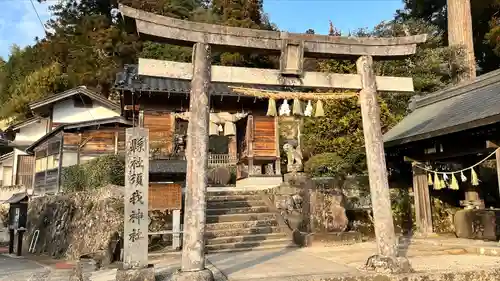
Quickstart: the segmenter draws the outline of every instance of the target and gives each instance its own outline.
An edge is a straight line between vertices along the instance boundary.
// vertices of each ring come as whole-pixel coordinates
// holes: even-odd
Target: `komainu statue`
[[[302,152],[300,148],[300,145],[296,147],[289,143],[287,143],[283,145],[283,150],[286,152],[287,156],[287,168],[288,172],[297,172],[302,170],[303,166],[302,161],[303,157]]]

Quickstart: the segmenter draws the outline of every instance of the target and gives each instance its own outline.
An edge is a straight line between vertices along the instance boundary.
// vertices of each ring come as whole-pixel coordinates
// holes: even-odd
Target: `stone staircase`
[[[290,236],[288,235],[286,226],[279,226],[276,217],[278,215],[272,212],[260,195],[255,192],[209,192],[207,199],[207,221],[205,238],[206,242],[206,249],[207,253],[222,252],[243,251],[265,249],[295,247]]]

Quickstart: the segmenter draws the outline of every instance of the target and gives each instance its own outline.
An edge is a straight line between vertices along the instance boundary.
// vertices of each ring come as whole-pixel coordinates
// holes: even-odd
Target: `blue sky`
[[[361,28],[371,28],[383,20],[391,19],[397,8],[403,7],[402,0],[264,0],[264,8],[273,22],[277,24],[280,29],[292,32],[304,32],[311,27],[318,34],[328,34],[329,20],[344,33]],[[33,43],[36,36],[41,37],[44,33],[43,29],[29,0],[0,0],[0,57],[7,58],[10,51],[10,47],[14,44],[25,46]],[[43,22],[50,18],[50,14],[48,8],[51,1],[40,4],[34,0],[35,6]]]

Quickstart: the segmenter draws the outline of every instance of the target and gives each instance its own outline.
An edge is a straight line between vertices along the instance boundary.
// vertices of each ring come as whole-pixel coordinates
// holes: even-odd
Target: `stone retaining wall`
[[[119,257],[119,248],[120,235],[123,231],[123,187],[113,186],[108,186],[99,190],[90,192],[80,192],[34,198],[29,202],[28,213],[27,233],[23,250],[27,251],[35,230],[39,230],[39,238],[35,249],[37,253],[43,253],[54,257],[74,260],[86,255],[94,256],[99,255],[103,263],[108,263]]]

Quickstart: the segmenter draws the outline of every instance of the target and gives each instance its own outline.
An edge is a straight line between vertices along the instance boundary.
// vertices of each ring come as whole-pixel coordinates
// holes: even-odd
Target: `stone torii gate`
[[[119,9],[128,23],[135,23],[135,30],[142,37],[151,40],[186,46],[194,46],[192,63],[139,59],[139,75],[156,76],[191,80],[190,108],[191,116],[188,128],[187,155],[187,180],[182,261],[182,271],[176,278],[180,280],[211,280],[211,274],[205,267],[204,245],[207,175],[209,103],[209,82],[219,82],[241,84],[281,85],[303,87],[349,89],[360,90],[360,99],[376,237],[378,248],[377,261],[372,265],[383,264],[395,272],[400,272],[407,262],[401,262],[397,256],[397,242],[393,224],[385,157],[380,122],[380,110],[376,97],[376,91],[413,92],[413,78],[375,76],[373,65],[373,57],[381,57],[385,58],[407,56],[415,53],[417,44],[426,41],[426,35],[389,38],[358,38],[288,33],[223,26],[186,21],[167,17],[120,5]],[[211,66],[211,49],[219,51],[249,51],[267,54],[281,54],[280,69],[262,69],[235,67]],[[357,58],[357,74],[337,74],[318,72],[304,72],[303,67],[304,57],[324,58],[345,57]]]

